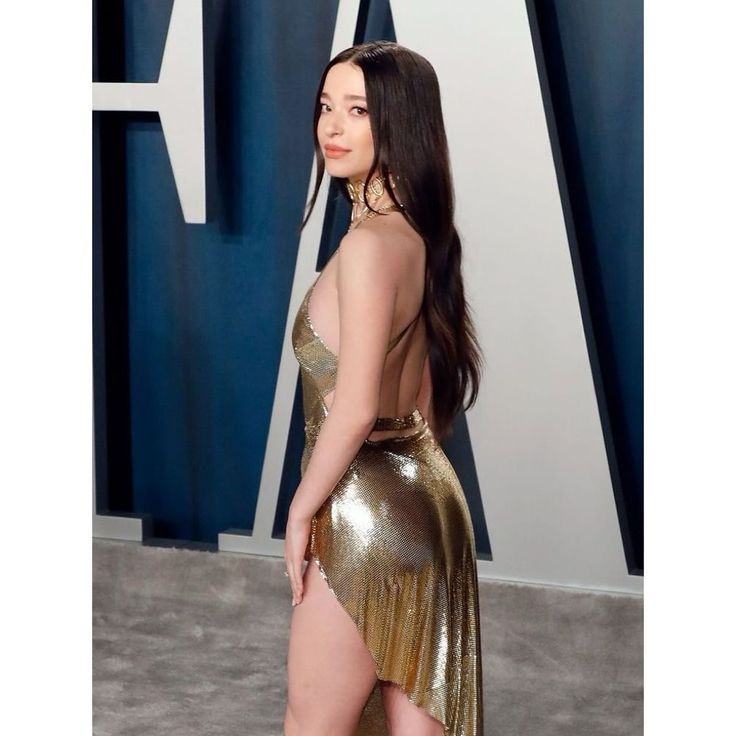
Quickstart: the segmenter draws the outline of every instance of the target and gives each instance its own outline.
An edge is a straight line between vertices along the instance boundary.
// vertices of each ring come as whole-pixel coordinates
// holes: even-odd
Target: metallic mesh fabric
[[[472,524],[464,493],[450,463],[418,409],[409,417],[382,418],[376,429],[419,426],[412,434],[373,441],[366,439],[340,481],[313,518],[309,548],[325,581],[356,625],[375,661],[378,679],[397,683],[412,702],[443,723],[446,736],[483,736],[483,715],[481,650],[475,546]],[[300,367],[304,401],[305,445],[300,467],[303,475],[327,410],[323,398],[335,388],[337,361],[312,326],[307,308],[314,283],[303,299],[292,329],[292,345]],[[365,705],[356,734],[360,736],[389,736],[378,682]],[[399,341],[401,334],[390,343],[389,350]]]

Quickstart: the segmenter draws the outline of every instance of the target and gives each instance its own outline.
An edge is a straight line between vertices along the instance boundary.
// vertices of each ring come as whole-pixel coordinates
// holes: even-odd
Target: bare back
[[[399,285],[391,329],[392,343],[401,336],[387,353],[382,375],[378,415],[395,417],[408,415],[418,406],[426,412],[427,408],[420,405],[420,399],[428,394],[426,383],[429,375],[426,369],[427,344],[424,317],[420,313],[424,292],[425,266],[426,253],[422,238],[413,230],[400,213],[392,213],[363,222],[359,227],[369,229],[390,241],[392,245],[391,254],[386,263],[386,268],[391,269]],[[340,322],[336,273],[340,255],[339,248],[323,270],[314,287],[309,300],[308,313],[313,327],[329,350],[335,355],[339,355],[340,339]],[[368,438],[372,440],[409,433],[401,430],[372,431]],[[334,390],[324,397],[325,404],[329,410],[334,394]]]

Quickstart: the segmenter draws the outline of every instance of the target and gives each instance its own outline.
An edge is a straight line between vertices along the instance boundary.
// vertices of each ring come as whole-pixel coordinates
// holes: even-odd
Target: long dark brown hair
[[[349,62],[361,68],[364,74],[368,110],[375,153],[366,181],[371,181],[376,171],[388,182],[391,172],[406,220],[423,239],[426,249],[425,289],[422,309],[425,320],[433,392],[431,403],[435,435],[441,438],[451,433],[455,414],[475,404],[478,392],[483,358],[465,297],[461,268],[461,243],[454,224],[454,195],[438,80],[434,69],[424,57],[394,42],[374,41],[350,47],[336,55],[325,68],[317,92],[314,111],[313,136],[318,165],[315,186],[301,230],[305,226],[312,212],[325,171],[325,163],[317,136],[317,126],[321,111],[320,97],[328,71],[335,64]],[[337,182],[348,201],[347,179],[338,178]],[[391,187],[386,187],[391,200],[399,204]]]

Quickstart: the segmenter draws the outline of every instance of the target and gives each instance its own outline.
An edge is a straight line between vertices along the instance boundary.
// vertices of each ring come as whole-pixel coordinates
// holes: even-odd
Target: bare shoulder
[[[374,264],[384,270],[389,269],[398,273],[406,270],[407,265],[416,261],[418,256],[423,255],[424,245],[422,238],[406,221],[402,216],[379,216],[348,232],[343,238],[340,245],[340,257],[347,267],[364,267]]]
[[[387,276],[396,276],[400,269],[400,260],[390,237],[382,230],[362,225],[344,235],[340,243],[338,270],[344,272],[382,273]]]

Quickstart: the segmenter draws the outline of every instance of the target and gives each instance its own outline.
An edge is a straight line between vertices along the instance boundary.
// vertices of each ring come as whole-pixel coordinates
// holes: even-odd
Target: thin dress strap
[[[411,326],[421,315],[421,309],[417,314],[402,330],[389,344],[387,352],[391,352],[392,349],[396,346],[403,336]]]

